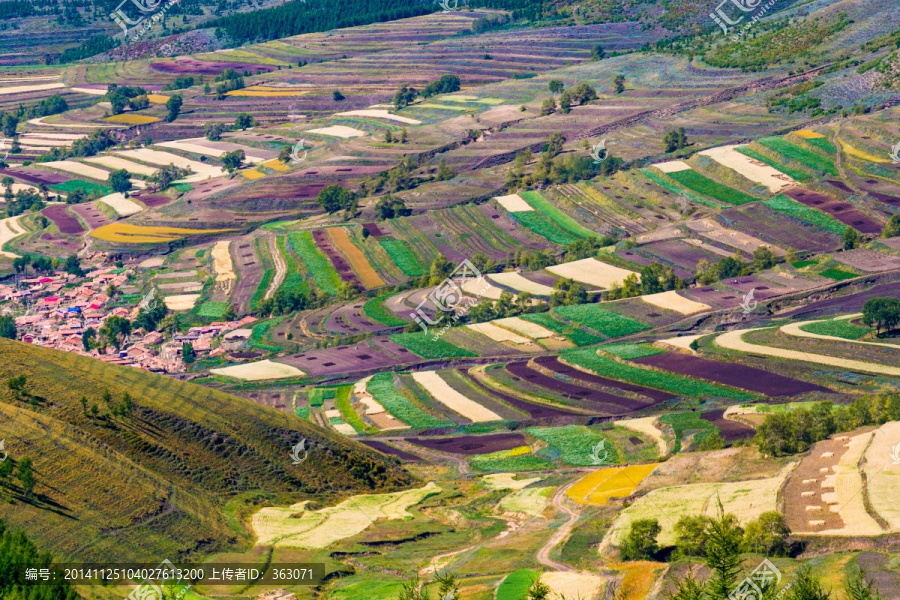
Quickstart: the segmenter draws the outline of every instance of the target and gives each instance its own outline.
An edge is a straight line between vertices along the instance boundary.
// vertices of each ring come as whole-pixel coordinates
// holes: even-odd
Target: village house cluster
[[[185,343],[190,344],[197,357],[214,356],[239,348],[250,337],[251,331],[245,327],[256,320],[252,316],[237,321],[217,322],[190,328],[186,333],[176,332],[172,334],[135,328],[122,341],[118,351],[114,346],[86,349],[83,334],[89,328],[99,332],[108,318],[115,316],[134,321],[142,307],[140,303],[130,306],[116,306],[109,294],[127,283],[133,271],[113,268],[93,270],[85,278],[63,272],[33,278],[18,278],[11,284],[0,284],[0,301],[5,305],[3,313],[26,313],[15,318],[17,338],[24,342],[91,357],[109,363],[135,367],[158,373],[177,374],[185,371],[182,353]]]

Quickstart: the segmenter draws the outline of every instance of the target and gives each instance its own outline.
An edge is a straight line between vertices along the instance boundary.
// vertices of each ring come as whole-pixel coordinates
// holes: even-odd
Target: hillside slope
[[[255,504],[316,494],[318,501],[357,492],[397,490],[414,482],[403,469],[387,462],[372,451],[294,417],[215,390],[78,356],[0,339],[0,437],[15,464],[27,455],[33,462],[36,483],[33,499],[27,500],[18,479],[2,493],[13,496],[14,502],[0,504],[0,516],[11,528],[23,528],[41,549],[52,550],[56,557],[84,560],[145,560],[149,556],[183,557],[245,545],[252,540],[238,516]],[[291,448],[305,437],[308,459],[295,466],[290,456]],[[123,404],[126,392],[134,402],[130,415],[114,415]],[[24,393],[10,389],[8,379],[25,375]],[[81,397],[86,398],[87,412],[82,409]],[[90,416],[95,403],[99,416]]]

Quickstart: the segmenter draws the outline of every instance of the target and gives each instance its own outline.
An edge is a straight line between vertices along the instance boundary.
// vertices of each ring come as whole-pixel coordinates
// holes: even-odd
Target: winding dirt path
[[[273,236],[267,238],[267,245],[273,259],[276,271],[274,276],[264,296],[264,300],[271,298],[284,281],[286,274],[287,265],[284,257],[279,250],[277,243],[277,237]]]
[[[567,490],[574,485],[580,478],[580,476],[559,489],[553,497],[551,503],[555,508],[569,516],[569,520],[560,527],[537,553],[536,558],[539,563],[557,571],[570,572],[575,571],[572,567],[563,563],[556,562],[550,558],[550,554],[555,547],[568,537],[581,514],[573,510],[564,504]]]
[[[743,340],[743,335],[750,332],[760,330],[759,328],[727,332],[717,337],[713,343],[723,348],[756,355],[768,356],[836,367],[869,373],[900,376],[900,367],[893,367],[866,362],[833,357],[825,355],[778,348],[749,343]]]
[[[791,336],[849,343],[873,346],[877,346],[900,350],[900,345],[896,344],[873,342],[868,342],[821,334],[817,334],[802,330],[801,327],[808,324],[818,322],[817,320],[807,321],[792,323],[782,326],[779,331]],[[861,317],[863,313],[859,313],[842,317],[842,321]]]

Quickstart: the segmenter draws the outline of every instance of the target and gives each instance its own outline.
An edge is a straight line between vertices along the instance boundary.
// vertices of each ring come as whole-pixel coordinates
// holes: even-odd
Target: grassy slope
[[[36,408],[15,399],[5,384],[0,391],[0,434],[13,461],[28,455],[33,460],[37,481],[35,502],[26,504],[18,488],[13,488],[14,504],[0,504],[0,515],[12,528],[22,528],[43,549],[52,550],[57,557],[84,560],[146,560],[147,556],[180,557],[247,546],[252,540],[232,511],[251,511],[242,501],[225,509],[226,503],[242,492],[281,503],[301,498],[298,493],[339,494],[397,489],[413,483],[411,476],[368,449],[288,415],[218,391],[129,368],[116,367],[92,359],[0,339],[0,382],[20,373],[27,376],[27,392],[41,399]],[[104,414],[110,409],[102,400],[103,390],[108,390],[116,404],[127,391],[135,402],[132,416],[91,419],[83,414],[79,399],[84,396]],[[305,437],[310,458],[294,467],[289,455],[291,447]]]

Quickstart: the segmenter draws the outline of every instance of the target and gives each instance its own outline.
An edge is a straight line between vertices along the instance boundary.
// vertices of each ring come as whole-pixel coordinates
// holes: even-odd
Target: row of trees
[[[777,256],[767,246],[759,246],[754,250],[752,262],[745,264],[739,251],[735,251],[734,255],[730,257],[724,257],[717,262],[711,263],[705,259],[698,262],[696,277],[699,283],[703,285],[708,285],[720,280],[732,277],[740,277],[773,267],[779,262]]]
[[[900,393],[884,391],[876,395],[859,397],[847,406],[835,405],[831,402],[816,403],[809,408],[799,408],[788,412],[767,414],[762,424],[758,427],[754,440],[763,454],[774,456],[792,455],[806,450],[816,443],[839,431],[850,431],[868,425],[879,425],[892,421],[900,420]]]

